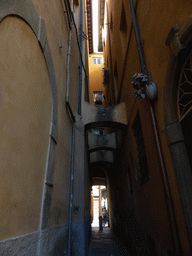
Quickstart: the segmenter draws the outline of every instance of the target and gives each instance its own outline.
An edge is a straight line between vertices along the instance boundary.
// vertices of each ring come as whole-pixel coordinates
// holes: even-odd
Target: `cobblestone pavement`
[[[99,228],[93,227],[95,228],[92,228],[90,245],[89,250],[89,256],[130,256],[126,248],[112,232],[108,227],[104,227],[103,230],[104,231],[99,231]]]

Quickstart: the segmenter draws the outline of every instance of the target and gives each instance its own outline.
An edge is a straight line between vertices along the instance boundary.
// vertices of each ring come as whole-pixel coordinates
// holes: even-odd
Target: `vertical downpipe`
[[[143,74],[146,75],[147,75],[146,67],[145,64],[143,54],[141,42],[139,33],[137,23],[134,7],[133,2],[132,0],[129,0],[131,13],[132,17],[133,24],[134,28],[135,35],[137,47],[138,52],[139,56],[141,69]]]
[[[115,93],[114,86],[113,71],[112,60],[111,45],[110,36],[109,21],[108,10],[108,6],[106,3],[107,9],[107,17],[108,31],[109,47],[110,63],[110,72],[111,82],[112,98],[112,105],[115,105]]]
[[[68,44],[67,59],[66,75],[66,93],[65,100],[67,105],[69,102],[69,89],[70,75],[69,71],[70,65],[71,49],[71,41],[72,33],[72,29],[70,29]]]
[[[172,239],[172,242],[175,252],[179,251],[179,255],[182,255],[182,250],[179,237],[175,214],[170,190],[169,183],[167,175],[163,157],[159,136],[157,129],[156,117],[152,103],[149,100],[149,106],[152,122],[158,154],[160,166],[161,166],[161,176],[164,190],[166,205],[169,220]],[[141,69],[143,74],[147,76],[147,72],[143,55],[143,52],[139,33],[136,16],[134,8],[133,1],[129,0],[130,7],[132,18],[135,35],[136,42],[139,56]],[[173,230],[176,234],[176,242],[173,236]]]
[[[83,7],[82,0],[80,0],[80,20],[79,37],[80,54],[81,55],[79,59],[79,90],[78,107],[78,114],[81,115],[81,109],[82,93],[82,58],[81,60],[82,52],[82,48],[83,40],[82,42],[83,38],[82,36],[83,28]]]
[[[73,187],[74,169],[74,158],[75,140],[75,122],[73,122],[72,133],[72,140],[71,157],[71,163],[70,180],[70,190],[69,207],[68,225],[68,251],[67,255],[70,256],[71,256],[71,242],[72,224],[72,212],[73,194]]]
[[[68,244],[67,251],[67,255],[70,256],[71,254],[71,243],[72,223],[72,213],[73,193],[73,187],[74,167],[74,160],[75,140],[75,116],[74,116],[71,108],[69,102],[69,87],[70,75],[69,70],[70,66],[71,48],[71,42],[72,30],[71,28],[70,31],[68,45],[67,61],[66,80],[67,83],[66,88],[66,93],[65,100],[67,111],[69,115],[70,119],[72,123],[72,138],[71,153],[71,157],[70,176],[70,185],[69,204],[68,223],[68,237],[67,246]],[[72,24],[71,23],[71,27],[72,29]]]

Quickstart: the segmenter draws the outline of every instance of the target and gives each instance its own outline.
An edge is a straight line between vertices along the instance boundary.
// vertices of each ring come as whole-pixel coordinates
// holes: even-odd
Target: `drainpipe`
[[[72,224],[72,213],[73,195],[73,187],[74,169],[74,158],[75,140],[75,122],[73,122],[72,125],[72,140],[71,157],[71,163],[70,180],[70,190],[69,207],[68,225],[68,240],[67,255],[70,256],[71,256],[71,242]]]
[[[81,108],[82,92],[82,58],[80,58],[79,61],[79,91],[78,108],[78,114],[81,115]],[[82,49],[83,37],[82,32],[83,34],[83,7],[82,0],[80,0],[80,26],[79,31],[80,29],[79,34],[79,42],[80,54],[82,57]]]
[[[71,107],[69,103],[69,89],[70,79],[70,75],[69,71],[70,65],[71,49],[71,41],[72,33],[72,29],[70,29],[68,44],[67,61],[66,78],[67,83],[66,88],[66,95],[65,100],[66,106],[69,112],[68,113],[70,117],[70,119],[73,121],[71,122],[75,122],[75,116],[73,114]],[[72,27],[72,24],[71,25]]]
[[[112,105],[115,105],[115,97],[114,84],[113,73],[112,58],[111,47],[110,34],[109,23],[108,10],[108,6],[106,3],[107,11],[106,9],[107,15],[108,32],[109,46],[110,64],[110,72],[111,82],[112,98]]]
[[[180,241],[179,235],[174,208],[170,190],[168,178],[165,165],[160,142],[157,126],[156,118],[154,108],[152,102],[149,101],[149,105],[152,122],[155,138],[157,149],[158,154],[159,158],[159,162],[161,167],[161,176],[164,189],[165,199],[168,215],[169,220],[170,224],[170,228],[172,236],[172,241],[176,256],[176,252],[179,252],[179,255],[182,255],[182,249]],[[143,52],[139,33],[133,2],[132,0],[129,0],[130,7],[135,35],[136,42],[139,56],[141,69],[143,74],[147,76],[147,72],[143,55]],[[173,232],[175,232],[176,236],[177,237],[174,237]]]
[[[72,223],[72,213],[73,193],[73,187],[74,167],[74,159],[75,139],[75,117],[73,114],[69,101],[69,90],[70,72],[69,74],[71,51],[71,43],[72,29],[70,29],[68,45],[67,61],[66,80],[67,80],[66,93],[65,102],[68,114],[72,123],[72,137],[71,154],[71,158],[70,177],[70,187],[69,204],[68,223],[68,240],[67,255],[70,256],[71,254],[71,243]]]
[[[141,42],[139,33],[137,23],[134,7],[133,2],[132,0],[129,0],[131,13],[132,17],[133,24],[134,28],[135,35],[137,47],[138,52],[139,56],[141,69],[143,74],[146,75],[147,75],[146,67],[145,64],[143,54]]]

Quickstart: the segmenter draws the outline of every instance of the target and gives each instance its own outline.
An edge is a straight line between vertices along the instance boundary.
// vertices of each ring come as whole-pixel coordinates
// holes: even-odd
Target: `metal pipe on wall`
[[[133,24],[135,35],[137,47],[139,56],[141,69],[143,74],[146,75],[147,75],[147,74],[144,58],[141,42],[139,31],[138,29],[136,16],[134,7],[133,2],[132,0],[129,0],[130,7],[132,18]]]
[[[149,100],[149,106],[151,117],[154,132],[159,161],[161,168],[161,175],[165,196],[165,200],[170,224],[170,228],[172,237],[172,241],[175,252],[175,255],[177,255],[176,252],[179,252],[179,255],[182,255],[182,249],[180,241],[179,235],[174,208],[170,190],[168,178],[165,165],[160,142],[157,126],[156,118],[154,108],[151,102]],[[143,55],[143,51],[140,38],[135,11],[134,7],[133,2],[132,0],[129,0],[130,7],[132,18],[135,35],[136,42],[139,56],[141,69],[143,74],[147,76],[147,72]],[[173,233],[174,230],[176,237],[176,239]]]
[[[107,9],[106,13],[107,11],[107,17],[108,31],[109,47],[110,63],[110,73],[111,81],[112,97],[112,105],[115,105],[115,95],[114,84],[113,73],[112,58],[111,48],[110,33],[109,24],[108,9],[108,5],[106,4]]]
[[[70,178],[70,186],[69,205],[68,226],[68,242],[67,255],[70,256],[71,254],[71,245],[72,223],[72,214],[73,192],[73,188],[74,166],[74,161],[75,139],[75,124],[76,120],[69,102],[69,96],[70,78],[70,74],[69,69],[70,69],[71,47],[72,29],[72,25],[74,25],[76,35],[77,45],[78,45],[80,58],[79,63],[79,93],[78,110],[78,114],[81,114],[81,106],[82,84],[82,68],[84,69],[87,88],[88,90],[88,82],[87,75],[83,61],[82,57],[82,53],[83,25],[83,7],[82,0],[80,2],[80,41],[78,38],[78,33],[73,14],[70,5],[69,0],[65,0],[65,3],[67,12],[69,12],[68,17],[69,17],[68,22],[70,19],[69,27],[70,31],[69,32],[68,49],[67,54],[66,80],[66,91],[65,102],[67,111],[70,119],[72,123],[72,136],[71,157]],[[89,95],[88,98],[89,100]]]
[[[71,162],[70,179],[70,190],[69,207],[68,225],[68,240],[67,255],[70,256],[71,256],[71,242],[72,224],[72,215],[73,197],[73,187],[74,169],[74,158],[75,140],[75,122],[73,122],[72,125],[73,125],[72,130],[72,140],[71,157]]]
[[[72,33],[72,29],[70,29],[68,44],[67,60],[66,77],[66,92],[65,103],[70,115],[71,120],[74,122],[75,122],[75,116],[73,114],[69,101],[69,89],[70,79],[70,75],[69,71],[70,65],[71,49],[71,41]],[[72,28],[72,23],[71,26]]]
[[[166,171],[163,157],[162,152],[161,146],[158,133],[157,126],[156,118],[154,110],[152,104],[149,103],[149,105],[152,121],[153,127],[156,143],[158,153],[159,157],[159,160],[162,172],[161,173],[165,195],[166,205],[167,203],[167,209],[170,221],[170,227],[173,237],[173,230],[175,231],[176,235],[176,241],[172,236],[173,243],[174,248],[175,246],[175,251],[180,251],[179,252],[179,255],[183,255],[182,252],[182,248],[180,242],[179,234],[177,226],[175,212],[172,199],[170,190],[169,183]],[[175,255],[177,255],[176,252],[175,253]],[[173,225],[172,223],[173,221]]]
[[[78,108],[78,114],[81,115],[81,109],[82,93],[82,59],[80,56],[79,61],[79,91]],[[82,57],[82,49],[83,37],[82,32],[83,34],[83,7],[82,0],[80,0],[80,26],[79,31],[80,29],[79,34],[79,42],[80,54]]]
[[[74,167],[74,159],[75,139],[75,117],[73,114],[69,101],[69,92],[70,74],[69,70],[70,66],[71,48],[71,40],[72,34],[72,30],[71,28],[70,30],[68,44],[67,62],[66,75],[66,84],[67,82],[66,89],[66,94],[65,101],[66,107],[68,111],[69,116],[72,123],[72,137],[71,154],[71,158],[70,177],[70,185],[69,204],[68,223],[68,228],[67,255],[70,256],[71,254],[71,243],[72,223],[72,213],[73,193],[73,187]],[[71,27],[72,29],[72,24],[71,23]]]

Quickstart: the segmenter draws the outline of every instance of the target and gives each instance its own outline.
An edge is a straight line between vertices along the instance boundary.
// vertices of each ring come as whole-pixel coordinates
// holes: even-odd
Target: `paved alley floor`
[[[112,232],[110,229],[111,228],[105,227],[104,226],[103,231],[99,231],[99,228],[97,227],[92,227],[91,238],[89,249],[89,256],[130,256],[126,248]]]

